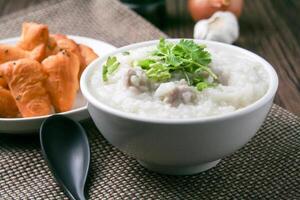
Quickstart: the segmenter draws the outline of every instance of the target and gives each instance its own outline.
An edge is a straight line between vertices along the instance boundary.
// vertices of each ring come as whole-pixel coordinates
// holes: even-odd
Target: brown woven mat
[[[201,199],[300,199],[300,119],[294,115],[275,105],[274,105],[266,121],[255,137],[243,148],[234,154],[222,160],[218,166],[206,172],[192,176],[178,177],[158,175],[143,168],[133,159],[126,156],[107,143],[90,120],[82,123],[87,131],[90,141],[92,154],[90,171],[87,188],[89,199],[182,199],[186,200]],[[49,24],[51,30],[64,33],[91,37],[109,42],[117,46],[139,41],[157,38],[163,35],[162,33],[115,1],[111,0],[72,1],[68,0],[61,1],[55,0],[0,18],[0,37],[5,38],[19,35],[21,23],[25,20],[32,20]],[[15,136],[0,134],[0,199],[67,199],[56,183],[41,156],[38,140],[37,136]]]
[[[52,0],[50,1],[46,1],[38,5],[0,18],[0,39],[12,37],[20,35],[21,24],[25,21],[32,21],[49,24],[49,28],[52,33],[62,33],[89,37],[105,41],[116,46],[121,46],[132,43],[153,39],[157,39],[162,36],[164,36],[164,34],[149,23],[129,10],[125,6],[114,0]]]

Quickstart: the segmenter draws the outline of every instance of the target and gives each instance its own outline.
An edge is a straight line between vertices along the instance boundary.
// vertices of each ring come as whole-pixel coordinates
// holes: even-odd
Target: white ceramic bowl
[[[100,131],[107,140],[113,145],[126,154],[135,158],[144,166],[149,169],[160,173],[181,175],[197,173],[208,169],[216,165],[220,159],[233,153],[247,143],[255,134],[262,124],[270,109],[278,86],[278,78],[276,73],[272,66],[262,58],[251,52],[235,46],[216,42],[196,40],[196,42],[205,44],[211,48],[220,48],[233,54],[237,53],[246,55],[263,65],[270,78],[269,88],[266,94],[260,99],[254,103],[246,107],[227,114],[212,117],[189,119],[152,119],[143,117],[117,110],[99,101],[92,95],[90,85],[90,78],[93,72],[101,66],[106,61],[107,57],[125,51],[156,44],[159,41],[151,41],[134,44],[118,49],[96,61],[85,70],[82,76],[80,84],[82,92],[88,103],[88,110],[93,120]]]

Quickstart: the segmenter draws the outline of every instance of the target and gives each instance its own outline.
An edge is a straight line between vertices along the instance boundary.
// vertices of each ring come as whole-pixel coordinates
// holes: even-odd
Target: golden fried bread
[[[81,44],[79,44],[79,47],[81,55],[84,59],[84,61],[85,67],[98,57],[98,55],[89,47],[85,45]]]
[[[27,51],[17,47],[11,45],[1,44],[0,45],[0,64],[10,61],[16,60],[24,58],[30,58],[39,61],[43,60],[45,56],[45,49],[44,45],[39,45],[34,49],[31,51]]]
[[[81,54],[80,49],[77,43],[73,40],[68,38],[64,35],[60,34],[52,34],[54,35],[50,35],[56,40],[57,45],[56,49],[54,52],[54,54],[59,51],[64,50],[68,50],[66,51],[71,52],[75,54],[78,58],[80,62],[80,71],[79,75],[81,75],[81,73],[86,66],[85,61]]]
[[[48,56],[56,54],[58,52],[56,46],[57,48],[57,44],[55,39],[53,38],[55,37],[50,36],[47,43],[46,53],[46,57],[48,57]]]
[[[4,118],[19,117],[19,111],[17,106],[15,100],[8,89],[7,89],[0,87],[0,118]]]
[[[22,26],[21,40],[16,45],[0,44],[0,117],[30,117],[51,114],[54,106],[56,112],[63,112],[72,109],[79,87],[79,79],[82,72],[88,64],[98,57],[96,53],[90,48],[84,45],[79,45],[74,41],[63,34],[49,34],[48,26],[44,24],[39,24],[32,22],[24,22]]]
[[[8,87],[6,80],[2,77],[0,77],[0,88],[4,88],[7,89]]]
[[[39,45],[43,44],[46,48],[48,42],[49,34],[48,26],[43,24],[39,24],[31,22],[24,22],[22,26],[22,29],[21,38],[17,45],[19,47],[25,50],[31,51]]]
[[[43,70],[42,65],[38,62],[34,60],[30,59],[18,59],[20,60],[8,62],[0,65],[0,75],[5,78],[5,79],[8,84],[11,93],[16,102],[17,107],[21,113],[22,117],[30,117],[37,116],[46,115],[51,113],[52,109],[50,98],[45,87],[44,83],[47,78],[47,74]]]
[[[66,50],[62,50],[55,55],[50,56],[45,59],[42,63],[44,71],[49,75],[46,81],[46,87],[50,95],[52,103],[53,103],[54,107],[57,112],[62,112],[70,110],[73,106],[78,88],[79,88],[78,75],[80,67],[80,63],[78,57],[73,53]]]

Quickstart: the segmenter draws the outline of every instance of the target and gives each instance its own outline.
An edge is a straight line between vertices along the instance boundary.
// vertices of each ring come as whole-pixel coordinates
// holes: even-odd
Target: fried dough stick
[[[80,67],[79,76],[80,78],[81,73],[85,68],[86,67],[85,60],[82,56],[80,50],[79,46],[78,45],[74,40],[67,38],[67,36],[62,34],[55,34],[51,35],[55,40],[57,45],[56,49],[53,52],[53,54],[55,54],[59,51],[64,50],[68,50],[66,51],[71,52],[75,54],[78,58],[80,63]]]
[[[81,55],[84,59],[85,67],[91,63],[91,62],[97,58],[98,58],[98,55],[89,47],[85,45],[81,44],[79,44],[79,47]]]
[[[3,88],[8,89],[8,87],[7,83],[3,77],[0,77],[0,88]]]
[[[68,37],[62,34],[54,34],[50,36],[52,37],[50,38],[54,38],[56,42],[57,46],[55,51],[54,54],[58,52],[59,51],[64,50],[68,50],[66,51],[71,52],[78,56],[80,63],[80,64],[84,64],[84,61],[80,53],[80,50],[78,45],[74,40],[67,38]]]
[[[45,87],[44,83],[47,78],[47,74],[43,70],[42,65],[38,62],[34,60],[28,59],[20,59],[20,60],[8,62],[0,65],[0,73],[5,79],[8,84],[10,91],[16,102],[18,108],[21,113],[22,117],[30,117],[37,116],[46,115],[51,113],[52,109],[50,98]]]
[[[57,112],[64,112],[70,110],[73,106],[78,88],[79,88],[78,75],[80,67],[80,63],[77,56],[71,52],[65,51],[67,50],[63,50],[55,55],[47,57],[42,63],[44,71],[49,75],[46,81],[46,87],[50,95],[53,104]]]
[[[41,44],[46,46],[48,42],[49,37],[49,33],[48,26],[43,24],[39,24],[32,22],[24,22],[22,25],[22,31],[21,38],[17,46],[25,50],[31,51],[32,50]]]
[[[2,87],[0,87],[0,118],[9,118],[18,117],[19,115],[19,111],[15,101],[9,90]]]
[[[1,44],[0,45],[0,64],[10,61],[17,60],[23,58],[28,58],[40,61],[45,57],[45,49],[43,45],[40,45],[31,51],[27,51],[17,47],[11,45]]]

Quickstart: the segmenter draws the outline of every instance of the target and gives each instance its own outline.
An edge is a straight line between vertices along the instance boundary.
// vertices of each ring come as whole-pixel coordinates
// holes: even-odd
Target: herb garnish
[[[130,53],[129,51],[125,51],[121,53],[123,54],[122,55],[126,56],[131,54]]]
[[[164,38],[161,38],[156,48],[150,57],[146,59],[138,60],[133,63],[134,66],[139,66],[145,71],[148,78],[156,82],[165,82],[171,79],[175,74],[178,75],[178,74],[186,80],[189,86],[195,86],[199,92],[209,87],[212,87],[216,85],[217,76],[211,70],[208,65],[210,64],[211,60],[211,56],[209,52],[205,50],[206,46],[197,44],[191,40],[187,40],[183,39],[178,43],[167,42]],[[116,57],[109,57],[106,63],[103,67],[102,75],[104,81],[107,81],[107,76],[111,74],[118,69],[120,63],[118,62]],[[127,52],[123,52],[123,56],[127,54]],[[208,77],[211,77],[209,82]]]
[[[162,38],[157,46],[156,50],[153,53],[152,57],[135,62],[135,65],[139,66],[146,71],[147,77],[152,80],[158,82],[164,82],[172,78],[172,74],[181,74],[190,86],[194,86],[200,91],[208,87],[211,87],[215,85],[214,83],[210,83],[207,79],[208,75],[212,77],[213,81],[217,80],[217,76],[211,70],[208,65],[211,61],[211,56],[209,52],[205,50],[205,46],[197,44],[191,40],[186,40],[182,39],[179,43],[175,43],[169,42]]]
[[[107,81],[108,79],[108,75],[110,75],[114,73],[118,68],[120,64],[117,60],[118,59],[114,56],[112,57],[108,57],[108,58],[105,64],[103,65],[102,76],[103,81]]]

